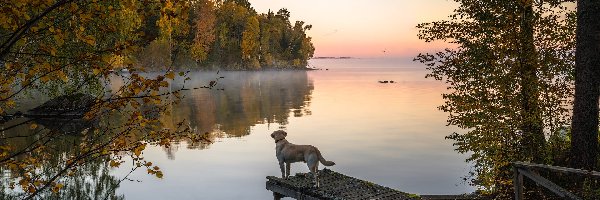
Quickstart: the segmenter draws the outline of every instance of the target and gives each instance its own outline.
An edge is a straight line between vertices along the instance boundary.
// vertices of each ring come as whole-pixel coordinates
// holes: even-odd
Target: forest
[[[276,12],[258,13],[247,0],[197,0],[189,2],[189,9],[182,14],[188,16],[187,20],[178,22],[165,30],[165,19],[160,17],[165,10],[151,4],[147,6],[149,16],[144,18],[141,26],[144,31],[144,39],[150,42],[135,57],[138,64],[149,69],[162,69],[166,66],[189,69],[215,69],[220,68],[234,70],[254,70],[266,68],[304,68],[314,52],[314,47],[306,33],[312,26],[302,21],[290,22],[290,13],[285,7]],[[172,13],[177,16],[183,13]],[[164,34],[169,31],[173,34]]]

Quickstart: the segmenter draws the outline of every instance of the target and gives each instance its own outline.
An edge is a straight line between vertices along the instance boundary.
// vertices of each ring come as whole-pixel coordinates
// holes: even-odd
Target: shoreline
[[[184,69],[184,68],[168,70],[160,69],[162,70],[146,70],[143,72],[163,72],[172,71],[176,72],[197,71],[226,71],[230,72],[241,71],[258,71],[256,72],[263,71],[305,71],[324,70],[320,68],[313,68],[305,67],[303,68],[271,68],[251,69],[200,69]],[[122,73],[130,73],[128,72],[119,72]]]

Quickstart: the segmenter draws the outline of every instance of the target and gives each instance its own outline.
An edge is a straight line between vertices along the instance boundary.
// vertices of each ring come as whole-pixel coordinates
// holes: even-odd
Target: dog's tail
[[[336,164],[332,161],[328,161],[324,159],[320,152],[317,148],[315,148],[317,152],[319,160],[323,165],[328,166],[332,166]]]

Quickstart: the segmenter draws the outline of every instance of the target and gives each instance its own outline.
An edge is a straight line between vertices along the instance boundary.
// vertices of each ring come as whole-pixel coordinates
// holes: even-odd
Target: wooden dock
[[[282,197],[289,197],[297,199],[310,200],[324,199],[329,200],[378,199],[403,200],[422,199],[417,195],[411,194],[403,192],[362,180],[344,175],[327,169],[319,170],[320,187],[316,188],[313,183],[314,179],[310,173],[299,173],[295,176],[291,176],[287,179],[271,176],[267,176],[266,189],[272,191],[275,199],[279,199]]]

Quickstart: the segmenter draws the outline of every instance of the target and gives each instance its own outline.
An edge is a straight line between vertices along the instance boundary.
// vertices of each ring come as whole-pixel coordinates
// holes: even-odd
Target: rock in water
[[[87,94],[78,93],[74,93],[76,94],[65,95],[54,98],[37,107],[30,110],[28,112],[25,116],[29,117],[48,118],[82,118],[84,114],[90,110],[97,98]]]

